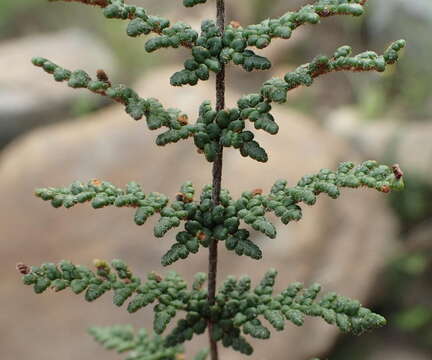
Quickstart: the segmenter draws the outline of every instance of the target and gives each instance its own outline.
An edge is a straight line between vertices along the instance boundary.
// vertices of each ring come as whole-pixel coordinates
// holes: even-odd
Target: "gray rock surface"
[[[115,69],[113,53],[97,37],[80,29],[72,29],[46,35],[40,34],[6,41],[0,43],[0,109],[0,147],[28,129],[61,119],[61,115],[81,95],[77,92],[73,91],[64,84],[54,84],[43,71],[34,67],[30,61],[32,57],[37,56],[45,57],[67,68],[74,69],[84,69],[90,73],[94,73],[97,69],[103,68],[111,72]]]
[[[403,169],[413,175],[420,175],[424,179],[430,181],[432,178],[432,142],[430,141],[432,133],[432,123],[429,121],[414,121],[402,122],[391,119],[384,119],[377,121],[368,121],[362,118],[360,114],[351,108],[344,108],[335,111],[328,116],[327,127],[333,132],[346,138],[356,148],[367,157],[393,161],[398,161]]]
[[[125,310],[114,308],[108,295],[94,304],[87,304],[82,298],[66,293],[37,296],[21,284],[14,268],[17,261],[33,264],[67,258],[77,263],[90,264],[93,258],[123,258],[139,275],[154,270],[161,271],[160,258],[172,243],[173,233],[163,240],[155,240],[152,235],[152,221],[141,228],[133,224],[133,211],[114,209],[95,211],[86,206],[56,210],[32,196],[34,187],[65,185],[76,179],[104,178],[121,186],[132,179],[142,183],[147,191],[161,191],[173,197],[183,181],[192,180],[198,189],[210,181],[211,166],[186,142],[158,149],[154,143],[154,133],[150,133],[143,122],[134,122],[118,107],[113,107],[72,123],[65,123],[36,130],[8,147],[0,160],[1,236],[0,255],[3,268],[0,278],[6,296],[2,297],[0,347],[8,359],[65,360],[92,358],[117,359],[115,354],[107,354],[86,336],[84,329],[92,324],[105,325],[130,322],[151,328],[152,311],[148,309],[131,317]],[[381,193],[362,191],[345,191],[339,202],[322,197],[314,207],[306,208],[303,221],[286,227],[280,226],[277,240],[258,239],[264,251],[264,259],[260,262],[234,256],[221,247],[219,281],[229,274],[240,275],[248,272],[257,281],[270,266],[279,269],[278,289],[282,289],[291,281],[321,282],[327,291],[336,291],[366,302],[382,266],[392,249],[395,236],[395,224]],[[226,150],[223,183],[237,196],[244,190],[262,187],[266,192],[277,178],[287,178],[292,185],[303,175],[327,167],[334,168],[340,161],[358,158],[354,151],[344,142],[320,128],[311,120],[290,110],[276,106],[274,111],[282,130],[278,136],[260,135],[260,140],[269,151],[270,161],[265,165],[241,158],[237,151]],[[253,359],[268,360],[288,359],[302,360],[321,354],[333,344],[339,332],[315,318],[299,329],[292,325],[266,342],[257,343]],[[137,88],[142,96],[159,97],[163,103],[176,106],[187,112],[193,120],[199,104],[203,99],[213,98],[213,87],[210,82],[189,89],[174,89],[162,83],[175,69],[164,69],[143,79]],[[172,268],[189,279],[193,273],[206,270],[207,253],[202,252],[186,261],[175,264]],[[231,360],[243,358],[230,350],[223,350],[223,360]],[[190,345],[195,350],[207,343],[205,335]],[[229,91],[229,103],[233,105],[239,95]]]

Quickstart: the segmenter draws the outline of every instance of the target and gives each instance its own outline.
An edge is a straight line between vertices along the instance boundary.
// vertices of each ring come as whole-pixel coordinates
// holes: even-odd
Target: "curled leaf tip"
[[[393,172],[397,180],[401,179],[404,175],[404,173],[399,164],[394,164],[392,167]]]
[[[16,266],[17,271],[21,274],[24,275],[30,274],[31,272],[31,267],[23,263],[17,263]]]

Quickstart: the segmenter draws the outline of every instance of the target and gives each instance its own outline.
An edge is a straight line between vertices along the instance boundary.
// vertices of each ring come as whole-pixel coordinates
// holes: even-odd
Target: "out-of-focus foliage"
[[[14,16],[15,13],[20,11],[22,9],[29,6],[32,6],[31,2],[35,2],[31,0],[24,2],[23,2],[12,0],[2,0],[0,3],[0,29],[2,30],[0,33],[4,35],[5,27],[5,23],[6,25],[11,16]]]
[[[429,180],[423,178],[421,175],[409,174],[405,179],[408,185],[403,193],[393,193],[390,197],[392,207],[396,212],[402,224],[402,229],[406,230],[427,220],[432,215],[432,187]]]
[[[420,336],[425,334],[432,345],[432,307],[428,306],[417,306],[400,312],[395,318],[396,324],[402,331],[411,332],[421,332]]]
[[[432,250],[430,246],[425,248],[416,245],[414,250],[402,255],[393,262],[388,271],[388,278],[390,279],[389,290],[385,297],[385,301],[390,305],[385,306],[393,310],[393,315],[390,315],[397,331],[402,333],[419,346],[428,349],[432,352],[432,302],[430,301],[432,297],[432,290],[430,285],[430,281],[432,274]]]
[[[382,81],[386,95],[384,108],[394,106],[404,112],[410,120],[414,116],[427,119],[432,115],[432,67],[430,63],[430,55],[432,51],[432,42],[429,37],[432,32],[432,2],[428,0],[394,0],[390,1],[375,1],[370,4],[370,15],[366,22],[369,43],[374,46],[380,43],[380,37],[375,34],[381,34],[383,37],[402,32],[409,43],[410,51],[418,55],[407,58],[404,64],[400,64],[398,72],[398,80],[390,76]]]

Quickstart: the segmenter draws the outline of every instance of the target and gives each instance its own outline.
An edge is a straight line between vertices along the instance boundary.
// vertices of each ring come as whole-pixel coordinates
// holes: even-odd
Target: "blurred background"
[[[305,360],[317,356],[334,360],[425,360],[432,358],[432,65],[432,2],[428,0],[370,1],[367,16],[360,19],[340,17],[324,20],[321,25],[301,27],[289,42],[276,41],[265,52],[274,62],[272,71],[246,74],[237,68],[228,68],[228,104],[233,105],[242,94],[256,91],[265,79],[288,71],[322,53],[330,54],[340,45],[351,44],[356,53],[368,49],[380,52],[393,40],[405,38],[409,45],[399,64],[382,75],[337,73],[319,79],[312,88],[291,91],[287,105],[274,107],[281,132],[276,138],[260,134],[260,140],[270,152],[270,161],[264,165],[240,158],[237,152],[226,151],[224,184],[237,196],[244,190],[262,187],[267,190],[276,178],[287,178],[292,185],[303,175],[326,167],[333,168],[341,161],[375,159],[388,163],[399,162],[406,173],[407,191],[386,196],[365,191],[346,191],[338,202],[322,198],[315,207],[306,209],[303,221],[280,229],[278,240],[255,239],[264,248],[265,259],[259,263],[233,256],[221,249],[220,281],[228,274],[250,273],[257,281],[270,266],[279,269],[279,289],[292,281],[321,282],[327,291],[336,291],[359,300],[387,317],[389,326],[361,337],[343,336],[319,320],[309,320],[302,329],[291,327],[264,343],[256,343],[255,359]],[[172,243],[173,233],[162,241],[152,238],[151,222],[140,229],[133,224],[133,212],[114,209],[95,211],[82,206],[69,210],[55,210],[31,196],[35,187],[66,185],[77,179],[102,178],[120,185],[135,179],[148,191],[161,191],[173,197],[182,182],[192,179],[198,188],[210,182],[210,167],[188,142],[158,150],[144,122],[133,122],[122,109],[95,95],[67,88],[31,65],[31,56],[43,56],[71,70],[81,68],[91,73],[103,67],[114,81],[131,85],[144,97],[158,97],[164,105],[182,108],[193,119],[202,100],[214,98],[213,80],[193,88],[171,89],[167,78],[180,68],[187,51],[164,50],[154,54],[144,53],[144,38],[132,39],[125,35],[126,22],[105,20],[99,9],[72,3],[49,3],[44,0],[0,0],[0,193],[1,279],[0,346],[2,359],[62,360],[102,358],[107,360],[121,358],[99,348],[85,333],[87,326],[129,322],[150,328],[152,316],[150,308],[131,318],[124,309],[113,308],[109,296],[94,304],[86,304],[82,298],[63,293],[37,296],[22,285],[14,269],[18,261],[31,264],[68,259],[88,266],[94,258],[123,258],[139,274],[161,269],[159,259]],[[247,24],[276,16],[303,5],[308,1],[227,0],[228,19]],[[201,19],[215,16],[211,4],[186,11],[179,0],[131,1],[174,21],[184,20],[198,29]],[[206,271],[206,253],[172,266],[188,279],[195,272]],[[191,355],[206,342],[205,336],[187,345]],[[223,351],[223,360],[241,359],[235,352]]]

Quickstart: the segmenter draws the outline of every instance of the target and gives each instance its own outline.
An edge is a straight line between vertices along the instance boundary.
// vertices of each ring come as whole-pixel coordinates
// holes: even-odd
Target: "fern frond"
[[[141,98],[134,90],[123,85],[113,85],[104,71],[99,70],[97,74],[97,79],[93,80],[84,70],[71,71],[63,68],[46,59],[39,57],[31,59],[34,65],[40,67],[46,72],[53,75],[54,79],[59,82],[67,81],[68,86],[77,89],[83,88],[99,95],[108,97],[124,106],[127,113],[135,120],[140,120],[145,116],[149,130],[155,130],[165,127],[169,129],[157,137],[156,144],[162,146],[171,143],[175,143],[182,139],[186,139],[192,136],[201,129],[200,125],[188,125],[188,116],[177,109],[170,108],[165,109],[159,101],[153,98]]]

